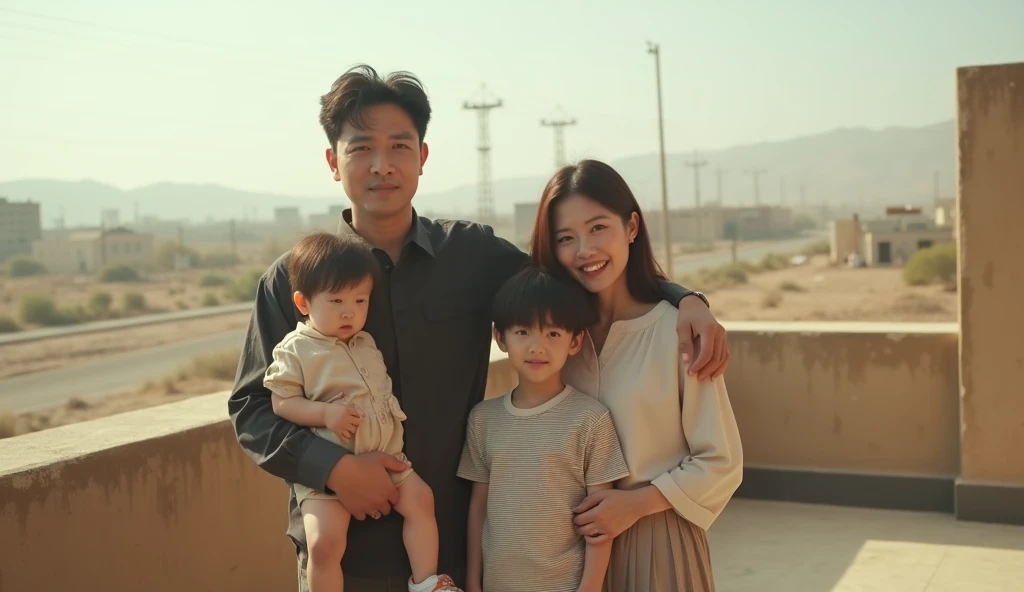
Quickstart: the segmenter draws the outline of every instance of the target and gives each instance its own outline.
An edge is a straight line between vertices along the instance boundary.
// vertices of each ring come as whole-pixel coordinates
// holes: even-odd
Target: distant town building
[[[523,202],[514,204],[513,219],[513,230],[514,240],[512,241],[521,247],[524,247],[529,244],[536,218],[539,205],[539,201],[533,201],[531,202]]]
[[[936,226],[943,227],[955,227],[957,224],[957,211],[955,198],[939,199],[935,206],[934,219]]]
[[[12,256],[21,254],[26,255],[31,254],[33,241],[39,240],[42,236],[40,205],[32,201],[20,202],[9,201],[6,197],[0,197],[0,263]]]
[[[275,224],[297,227],[301,227],[303,224],[299,209],[298,207],[279,207],[274,209],[273,219]]]
[[[140,265],[151,260],[154,254],[153,235],[148,233],[140,233],[121,227],[110,229],[78,230],[57,238],[38,240],[32,243],[32,256],[46,267],[48,271],[55,273],[94,273],[106,265],[113,263],[124,263],[132,265]]]
[[[870,220],[861,220],[855,215],[851,219],[835,220],[830,223],[830,258],[835,263],[842,263],[855,254],[869,266],[902,266],[916,251],[930,247],[936,244],[952,242],[955,236],[953,226],[938,226],[934,220],[922,214],[920,208],[899,206],[887,208],[884,217]]]
[[[346,206],[342,205],[331,205],[328,209],[328,213],[317,213],[308,215],[308,224],[311,231],[316,231],[333,232],[337,231],[338,225],[341,220],[342,214]]]
[[[107,228],[115,228],[120,226],[120,211],[117,209],[103,209],[101,212],[102,225]]]

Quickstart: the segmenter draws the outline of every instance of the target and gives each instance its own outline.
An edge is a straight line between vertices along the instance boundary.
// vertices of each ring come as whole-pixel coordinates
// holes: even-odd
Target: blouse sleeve
[[[700,528],[707,530],[723,510],[742,481],[742,447],[739,432],[723,378],[701,381],[687,375],[688,365],[680,364],[681,418],[683,430],[690,453],[679,465],[657,477],[652,482],[672,505],[678,514]]]

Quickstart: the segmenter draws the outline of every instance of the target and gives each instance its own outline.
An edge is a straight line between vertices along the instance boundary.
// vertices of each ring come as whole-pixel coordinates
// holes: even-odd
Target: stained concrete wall
[[[0,449],[0,591],[45,590],[165,591],[220,590],[292,590],[295,585],[294,550],[285,535],[287,491],[282,483],[254,466],[240,451],[226,416],[226,392],[4,440]],[[956,333],[949,325],[807,324],[729,323],[733,361],[726,380],[740,426],[748,465],[922,475],[953,475],[958,468]],[[515,385],[515,375],[503,354],[494,347],[487,396],[496,396]]]
[[[961,348],[962,479],[1015,485],[1021,493],[1024,483],[1024,285],[1021,255],[1024,251],[1024,233],[1020,227],[1024,218],[1024,63],[958,69],[958,79],[959,269]],[[1017,504],[1024,503],[1024,495],[1018,495]]]
[[[725,379],[743,439],[745,463],[750,466],[919,475],[955,476],[958,469],[957,337],[954,324],[780,323],[727,323],[732,361]]]
[[[287,519],[287,490],[283,484],[256,467],[242,454],[227,420],[226,394],[212,395],[0,441],[0,590],[12,592],[78,590],[173,592],[209,590],[295,590],[295,554],[284,533]]]

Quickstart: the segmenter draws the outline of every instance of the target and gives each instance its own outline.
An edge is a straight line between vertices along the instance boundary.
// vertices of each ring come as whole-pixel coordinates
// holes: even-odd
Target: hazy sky
[[[661,43],[667,148],[671,151],[721,147],[819,132],[843,126],[923,125],[954,117],[956,66],[1024,60],[1024,0],[871,0],[848,2],[837,0],[647,0],[387,1],[178,0],[158,3],[123,0],[0,0],[0,180],[28,177],[91,178],[126,188],[162,181],[203,182],[289,194],[320,195],[337,193],[322,158],[326,141],[317,123],[318,98],[349,65],[364,61],[381,70],[408,69],[422,77],[436,113],[426,138],[432,150],[420,191],[427,192],[476,181],[476,113],[461,111],[461,102],[477,94],[483,81],[506,105],[491,113],[495,178],[547,174],[553,165],[552,131],[538,124],[560,105],[579,122],[567,131],[568,156],[610,159],[657,150],[654,58],[646,54],[646,39]]]

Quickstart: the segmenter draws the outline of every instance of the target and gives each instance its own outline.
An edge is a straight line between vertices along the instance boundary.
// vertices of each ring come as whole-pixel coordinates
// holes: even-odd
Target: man
[[[490,227],[462,221],[435,221],[417,216],[411,205],[429,150],[424,138],[431,113],[429,102],[417,78],[401,72],[382,78],[371,68],[362,65],[343,74],[322,98],[320,120],[329,142],[325,157],[335,180],[341,183],[353,206],[344,212],[338,232],[358,234],[372,246],[384,272],[371,298],[366,329],[374,337],[392,378],[394,392],[406,414],[406,453],[413,466],[433,490],[440,538],[439,572],[451,574],[458,583],[464,581],[469,484],[456,478],[468,412],[484,396],[491,340],[490,305],[499,287],[527,261],[527,255],[506,241],[495,237]],[[347,592],[405,590],[410,571],[402,541],[401,518],[390,512],[398,494],[387,472],[404,470],[405,466],[384,453],[353,454],[274,414],[263,380],[274,346],[299,322],[289,289],[286,253],[261,277],[229,410],[240,446],[262,469],[287,481],[334,494],[353,515],[343,566]],[[721,375],[729,361],[724,330],[711,314],[702,295],[672,284],[664,284],[665,297],[680,307],[680,340],[684,355],[694,356],[693,338],[698,335],[703,346],[692,366],[702,378]],[[297,548],[300,592],[305,592],[306,548],[300,515],[291,492],[289,534]]]

